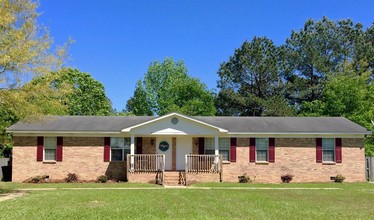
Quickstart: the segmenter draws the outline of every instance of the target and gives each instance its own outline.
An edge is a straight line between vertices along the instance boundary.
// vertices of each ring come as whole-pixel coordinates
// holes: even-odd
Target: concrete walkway
[[[27,193],[24,192],[15,192],[11,193],[8,193],[0,195],[0,202],[16,198],[21,197]]]

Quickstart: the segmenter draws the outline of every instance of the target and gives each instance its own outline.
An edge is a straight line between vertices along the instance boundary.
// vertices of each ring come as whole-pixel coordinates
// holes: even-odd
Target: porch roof
[[[256,134],[277,133],[281,134],[310,133],[316,133],[314,134],[325,133],[354,134],[372,134],[363,127],[343,117],[223,117],[209,116],[193,117],[185,116],[186,118],[220,128],[227,130],[229,134],[239,134],[252,133]],[[29,122],[19,122],[9,127],[6,131],[15,133],[30,132],[67,132],[95,132],[99,133],[114,132],[120,133],[123,129],[139,125],[152,121],[160,117],[148,116],[49,116],[37,121]],[[172,112],[170,115],[181,115]]]

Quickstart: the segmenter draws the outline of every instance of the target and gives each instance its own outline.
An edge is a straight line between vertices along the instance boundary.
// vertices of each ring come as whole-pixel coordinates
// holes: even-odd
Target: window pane
[[[208,155],[214,155],[215,154],[215,150],[205,150],[205,154]]]
[[[55,137],[44,137],[44,148],[47,149],[56,149],[57,145],[57,138]]]
[[[334,150],[323,150],[323,161],[334,161]]]
[[[257,156],[256,161],[268,161],[268,151],[266,150],[256,150],[256,154]]]
[[[124,149],[124,160],[127,160],[127,155],[130,154],[130,149]]]
[[[223,161],[229,161],[229,150],[220,150],[219,153],[220,154]]]
[[[111,152],[111,161],[122,161],[122,149],[112,149]]]
[[[124,138],[118,137],[120,138],[116,137],[111,137],[111,148],[123,148],[124,144]]]
[[[211,149],[209,150],[215,149],[214,142],[214,138],[204,138],[204,148],[207,149]]]
[[[56,160],[56,150],[54,149],[45,149],[44,153],[45,151],[45,154],[44,159],[47,160]]]
[[[130,149],[131,145],[131,138],[124,138],[124,148],[126,149]]]
[[[323,138],[322,141],[322,146],[323,150],[334,150],[335,148],[335,142],[333,138]]]
[[[256,149],[259,150],[267,150],[268,148],[268,138],[256,138]]]
[[[230,138],[219,138],[219,150],[229,150],[230,148]]]

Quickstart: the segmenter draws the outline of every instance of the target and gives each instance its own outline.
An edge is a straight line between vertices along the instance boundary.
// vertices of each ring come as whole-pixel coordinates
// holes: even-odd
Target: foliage
[[[64,107],[57,102],[51,101],[57,96],[63,96],[62,90],[58,91],[58,95],[46,85],[28,86],[23,84],[35,75],[42,75],[62,67],[64,62],[67,58],[67,52],[72,41],[70,40],[64,45],[53,51],[51,47],[53,42],[46,28],[36,22],[39,15],[37,12],[38,3],[30,0],[0,0],[0,95],[0,145],[7,148],[11,147],[11,136],[5,133],[5,128],[21,119],[31,115],[40,115],[48,113],[52,114],[64,112]]]
[[[288,89],[288,98],[290,102],[298,106],[304,102],[312,102],[318,100],[323,95],[325,80],[334,72],[339,72],[342,65],[347,62],[352,62],[354,68],[358,70],[363,69],[367,70],[368,66],[362,66],[362,61],[366,61],[368,57],[373,56],[372,46],[364,38],[365,34],[360,23],[355,24],[349,19],[336,22],[331,21],[326,17],[321,18],[318,22],[311,19],[305,22],[304,28],[297,32],[293,31],[290,38],[286,39],[286,44],[282,46],[285,51],[285,61],[283,65],[285,70],[285,77],[287,81]]]
[[[178,112],[190,115],[215,115],[215,110],[212,92],[207,89],[206,85],[202,83],[198,80],[189,76],[187,69],[182,61],[176,62],[172,58],[167,58],[161,63],[157,61],[152,63],[148,69],[143,81],[139,80],[136,85],[134,96],[129,99],[126,107],[127,111],[137,115],[163,115],[172,112]]]
[[[226,62],[222,63],[218,72],[220,79],[218,82],[219,93],[216,102],[219,115],[260,116],[264,115],[273,116],[292,115],[293,111],[288,105],[286,99],[284,98],[285,86],[281,77],[281,68],[279,64],[281,60],[281,51],[276,47],[272,41],[266,38],[260,38],[256,37],[250,42],[245,41],[239,49],[236,49],[234,55]]]
[[[242,174],[244,175],[238,176],[238,182],[241,183],[250,183],[254,182],[256,177],[254,177],[253,181],[246,173]]]
[[[294,176],[295,175],[289,174],[284,174],[286,175],[282,175],[281,178],[282,182],[285,183],[290,183],[292,180]]]
[[[61,47],[58,47],[55,53],[51,53],[50,49],[53,42],[46,28],[36,22],[39,15],[36,11],[39,3],[29,0],[0,0],[0,12],[1,16],[0,23],[0,82],[13,88],[21,83],[22,79],[29,74],[44,74],[54,69],[58,69],[62,64],[67,55],[67,49],[71,42]]]
[[[343,175],[339,174],[336,176],[335,175],[334,182],[338,183],[342,183],[345,179],[345,177]]]
[[[371,135],[370,137],[366,138],[365,143],[365,155],[368,156],[374,157],[374,139],[373,135]],[[373,134],[374,134],[374,132],[372,129],[372,134]]]
[[[27,183],[44,183],[48,181],[49,177],[48,175],[43,175],[41,176],[35,176],[28,179],[23,182]]]
[[[18,121],[18,118],[10,111],[6,109],[0,104],[0,156],[4,155],[4,150],[7,149],[11,149],[12,147],[12,136],[8,133],[6,132],[6,128]]]
[[[108,177],[104,175],[102,175],[97,178],[97,182],[102,183],[106,183],[108,181]]]
[[[48,84],[51,89],[55,91],[59,91],[63,88],[69,89],[69,92],[62,97],[57,97],[60,103],[67,106],[67,114],[72,115],[109,115],[112,110],[110,100],[106,96],[103,84],[96,80],[88,73],[83,73],[76,69],[68,68],[64,68],[56,72],[52,72],[42,77],[37,77],[30,82],[30,85],[34,86],[40,84]]]
[[[78,175],[74,173],[68,173],[66,178],[65,179],[66,182],[69,183],[77,182],[78,180]]]

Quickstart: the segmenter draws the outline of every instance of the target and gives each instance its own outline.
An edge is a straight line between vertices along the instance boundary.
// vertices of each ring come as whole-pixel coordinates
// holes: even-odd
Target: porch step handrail
[[[221,156],[219,155],[197,155],[187,154],[185,157],[185,169],[187,173],[189,172],[200,173],[198,172],[213,173],[221,173],[222,169],[222,163]]]

